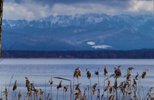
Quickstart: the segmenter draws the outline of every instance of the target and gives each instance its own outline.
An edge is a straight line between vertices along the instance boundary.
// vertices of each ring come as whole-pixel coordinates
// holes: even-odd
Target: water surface
[[[50,86],[47,82],[51,79],[51,77],[60,77],[72,80],[73,82],[73,76],[74,70],[79,66],[82,72],[82,77],[79,78],[79,82],[81,83],[81,90],[84,91],[84,89],[88,87],[89,83],[89,81],[87,78],[86,73],[86,69],[88,69],[92,74],[91,82],[92,85],[96,83],[97,83],[97,77],[94,73],[99,69],[100,75],[99,74],[100,83],[101,87],[99,88],[103,89],[104,83],[104,77],[103,73],[104,69],[104,66],[107,65],[108,72],[108,76],[114,73],[114,67],[121,65],[122,77],[118,79],[118,83],[119,83],[125,80],[123,77],[127,71],[128,66],[129,67],[134,67],[135,69],[131,72],[132,78],[133,79],[137,73],[137,72],[141,75],[144,70],[149,69],[148,73],[146,78],[141,80],[141,84],[144,86],[144,90],[147,92],[149,88],[153,86],[154,88],[154,59],[5,59],[0,62],[0,85],[4,91],[5,86],[9,88],[10,79],[13,74],[13,78],[11,83],[9,97],[10,95],[10,99],[12,95],[12,88],[15,81],[16,79],[18,87],[16,91],[18,93],[21,88],[23,96],[24,98],[26,95],[27,90],[25,87],[25,77],[28,77],[31,82],[33,82],[36,89],[40,89],[45,90],[45,86],[46,88],[47,93],[50,93]],[[56,87],[59,83],[61,80],[53,78],[53,82],[54,80],[53,89],[53,100],[57,99],[56,98],[56,94],[57,92]],[[71,83],[67,81],[62,81],[63,86],[69,85]],[[59,92],[59,98],[62,98],[63,95],[62,88]],[[111,85],[114,85],[114,78],[110,78],[112,83]],[[69,98],[69,94],[70,90],[65,97]],[[75,84],[77,84],[77,80],[75,78]],[[107,85],[107,80],[106,83]]]

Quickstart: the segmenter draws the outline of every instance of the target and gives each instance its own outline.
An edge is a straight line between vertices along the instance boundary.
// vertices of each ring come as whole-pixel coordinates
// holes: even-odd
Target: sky
[[[4,0],[4,4],[3,9],[4,9],[3,14],[3,19],[14,19],[12,20],[24,19],[29,21],[34,20],[38,20],[38,19],[47,17],[51,15],[55,15],[53,16],[60,15],[67,15],[82,14],[91,13],[106,14],[110,15],[127,14],[152,14],[153,12],[153,4],[154,6],[153,0]]]

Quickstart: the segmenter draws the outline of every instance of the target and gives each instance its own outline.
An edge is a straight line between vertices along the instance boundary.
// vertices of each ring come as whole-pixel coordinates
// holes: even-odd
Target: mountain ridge
[[[98,48],[96,49],[127,50],[147,48],[154,48],[154,34],[153,15],[119,15],[111,16],[104,14],[86,14],[78,15],[80,14],[73,16],[63,15],[51,16],[37,20],[29,21],[29,22],[25,20],[3,20],[3,29],[2,42],[7,48],[10,47],[11,43],[15,43],[16,40],[18,42],[17,43],[13,50],[70,50],[95,50],[97,46]],[[87,43],[90,42],[94,44],[92,45]],[[11,40],[7,41],[9,37],[10,39]]]

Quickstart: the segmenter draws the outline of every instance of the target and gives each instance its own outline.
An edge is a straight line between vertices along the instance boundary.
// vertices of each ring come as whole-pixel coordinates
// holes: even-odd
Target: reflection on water
[[[61,77],[72,80],[73,82],[73,76],[74,70],[78,67],[80,67],[82,73],[82,77],[79,77],[79,81],[81,84],[80,88],[83,92],[85,88],[87,88],[89,84],[89,80],[87,78],[86,73],[86,69],[88,69],[92,74],[91,82],[92,85],[98,82],[97,77],[94,73],[99,69],[100,74],[99,76],[100,84],[100,88],[103,89],[104,79],[103,70],[104,72],[104,66],[107,65],[108,72],[108,76],[114,73],[114,67],[116,67],[121,64],[122,77],[121,78],[118,79],[118,84],[126,79],[123,77],[126,73],[128,67],[134,67],[135,69],[131,72],[132,78],[132,79],[136,77],[137,72],[141,75],[144,70],[149,69],[148,73],[146,78],[141,80],[141,83],[144,87],[145,92],[147,92],[150,87],[154,86],[154,72],[154,60],[152,59],[4,59],[0,64],[0,85],[4,91],[5,86],[9,87],[10,80],[12,75],[13,75],[13,77],[10,88],[9,98],[11,98],[12,94],[12,90],[15,80],[17,80],[17,86],[18,84],[17,92],[17,94],[21,88],[21,92],[23,95],[23,97],[26,96],[27,88],[26,90],[25,83],[25,77],[28,77],[29,81],[34,83],[35,88],[45,90],[45,86],[47,93],[45,94],[50,93],[50,86],[48,82],[51,78],[52,77]],[[53,100],[55,100],[57,91],[56,88],[59,83],[61,80],[55,78],[53,79],[54,83],[52,87],[53,93]],[[61,88],[59,91],[59,98],[62,98],[63,94],[63,90]],[[67,86],[71,83],[67,81],[62,81],[63,86]],[[114,78],[110,78],[111,80],[111,85],[114,85]],[[69,90],[66,95],[67,98],[69,98]],[[77,84],[77,80],[75,78],[75,84]],[[102,93],[104,91],[101,91],[101,95]],[[107,80],[106,83],[107,85]]]

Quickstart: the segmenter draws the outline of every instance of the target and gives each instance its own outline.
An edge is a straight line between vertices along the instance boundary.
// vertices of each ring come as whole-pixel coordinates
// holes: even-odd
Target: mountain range
[[[115,15],[99,14],[92,13],[88,14],[65,15],[63,15],[51,16],[37,20],[30,21],[24,20],[13,20],[5,19],[3,20],[2,33],[2,47],[3,49],[7,48],[8,49],[16,42],[17,42],[13,48],[11,49],[16,50],[26,50],[41,51],[64,50],[94,50],[99,49],[122,50],[126,50],[141,49],[145,48],[149,49],[154,48],[154,20],[153,15],[148,14],[144,15]]]

